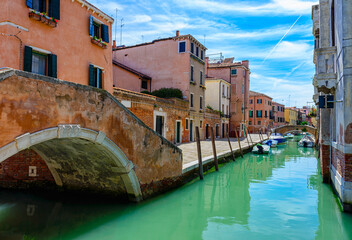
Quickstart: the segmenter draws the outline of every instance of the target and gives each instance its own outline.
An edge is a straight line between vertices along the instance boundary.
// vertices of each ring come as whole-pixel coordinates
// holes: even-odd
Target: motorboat
[[[288,139],[293,139],[294,137],[295,136],[291,133],[288,133],[288,134],[284,136]]]
[[[278,147],[277,146],[278,142],[276,140],[270,139],[268,140],[263,141],[263,144],[270,146],[272,148]]]
[[[268,154],[270,150],[270,147],[271,146],[258,144],[254,146],[252,152],[252,153],[259,154]]]
[[[310,137],[312,136],[306,135],[298,142],[298,146],[302,147],[311,148],[314,146],[314,142],[315,142],[314,138]]]
[[[287,140],[285,137],[284,137],[279,133],[272,133],[269,138],[271,140],[275,140],[279,143],[276,144],[280,145],[278,144],[283,144],[288,141]]]

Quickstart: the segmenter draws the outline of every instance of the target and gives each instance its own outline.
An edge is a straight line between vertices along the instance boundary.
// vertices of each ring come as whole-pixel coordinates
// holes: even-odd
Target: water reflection
[[[204,181],[195,181],[174,191],[139,204],[87,203],[81,200],[77,202],[58,201],[33,195],[4,192],[0,192],[0,239],[193,239],[332,239],[349,239],[352,235],[351,229],[352,219],[351,215],[341,213],[328,185],[323,185],[317,167],[316,152],[312,149],[298,149],[294,140],[284,146],[280,146],[268,156],[263,156],[248,154],[234,163],[227,164],[217,173],[206,174]]]

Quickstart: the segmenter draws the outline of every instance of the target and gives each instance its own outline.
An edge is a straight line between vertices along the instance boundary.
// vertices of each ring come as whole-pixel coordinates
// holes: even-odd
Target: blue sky
[[[314,75],[313,52],[314,40],[312,34],[311,5],[318,4],[316,0],[219,0],[128,0],[88,0],[93,4],[101,9],[120,23],[120,18],[124,19],[122,45],[132,45],[160,38],[174,36],[176,30],[180,30],[180,34],[191,34],[203,44],[205,34],[205,45],[208,49],[207,54],[222,53],[224,57],[235,57],[235,61],[249,60],[251,72],[251,90],[261,92],[273,97],[274,101],[287,105],[300,107],[312,101],[313,90],[312,79]],[[117,34],[117,43],[120,43],[120,28],[118,25]],[[118,9],[117,20],[115,9]],[[111,37],[115,38],[114,30]]]

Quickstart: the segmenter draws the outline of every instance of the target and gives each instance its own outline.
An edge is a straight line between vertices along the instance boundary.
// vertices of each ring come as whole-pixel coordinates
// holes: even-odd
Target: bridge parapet
[[[272,132],[274,132],[282,134],[286,134],[286,133],[298,131],[303,132],[307,132],[315,136],[316,134],[316,128],[312,127],[313,126],[301,125],[285,125],[283,126],[282,126],[272,129]]]
[[[63,81],[44,76],[10,69],[0,72],[0,163],[26,149],[30,149],[36,152],[43,158],[54,178],[57,185],[65,189],[99,192],[109,192],[118,195],[128,195],[133,199],[137,201],[164,189],[154,187],[160,182],[174,179],[182,174],[182,154],[181,150],[148,127],[106,91],[86,86]]]

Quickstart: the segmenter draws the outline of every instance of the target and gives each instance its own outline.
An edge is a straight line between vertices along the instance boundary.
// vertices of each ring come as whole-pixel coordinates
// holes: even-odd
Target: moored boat
[[[285,144],[283,143],[287,142],[287,139],[284,137],[279,133],[273,133],[271,134],[269,139],[272,140],[274,140],[278,142],[277,144],[279,145],[281,144]]]
[[[294,135],[291,133],[289,133],[285,135],[285,138],[289,139],[293,139]]]
[[[263,141],[263,144],[270,146],[272,148],[278,147],[277,146],[278,142],[276,140],[270,139],[268,140]]]
[[[306,135],[298,142],[298,146],[302,147],[311,148],[314,146],[314,142],[315,142],[313,138],[311,137],[312,136]]]
[[[254,146],[252,152],[252,153],[259,154],[268,154],[270,150],[270,146],[266,145],[258,144]]]

